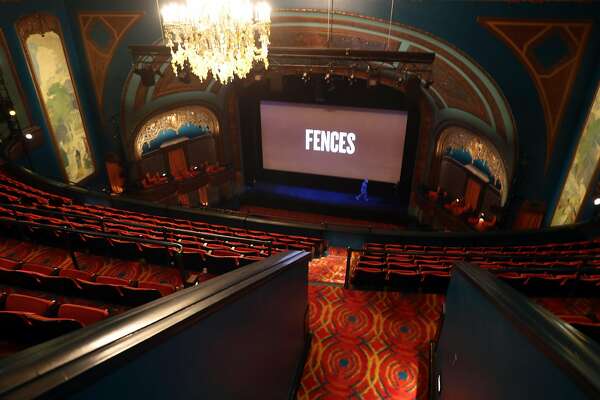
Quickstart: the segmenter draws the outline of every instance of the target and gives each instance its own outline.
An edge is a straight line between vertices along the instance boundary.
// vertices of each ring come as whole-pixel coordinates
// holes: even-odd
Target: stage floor
[[[405,227],[414,223],[413,219],[408,217],[405,205],[399,204],[399,199],[392,194],[388,197],[370,195],[368,201],[356,200],[359,187],[357,187],[357,193],[347,193],[328,190],[264,182],[260,182],[251,187],[247,188],[246,192],[240,196],[237,208],[241,209],[255,207],[302,212],[327,216],[347,218],[360,221],[360,224],[368,225],[368,221],[381,222],[391,226]]]

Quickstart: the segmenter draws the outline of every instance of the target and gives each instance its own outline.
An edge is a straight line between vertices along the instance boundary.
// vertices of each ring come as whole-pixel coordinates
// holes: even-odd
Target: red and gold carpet
[[[443,299],[442,295],[431,294],[348,290],[341,287],[344,281],[346,262],[345,248],[330,248],[326,257],[312,261],[309,267],[309,324],[313,337],[310,351],[304,370],[297,398],[301,400],[324,399],[423,399],[427,398],[429,343],[436,335],[440,319]]]
[[[313,336],[310,353],[305,368],[297,399],[422,399],[427,398],[429,341],[435,337],[441,313],[443,296],[434,294],[362,291],[348,290],[338,287],[309,285],[309,310],[310,326]]]
[[[337,247],[329,247],[327,251],[327,255],[318,259],[313,260],[309,265],[309,282],[319,282],[340,284],[344,284],[346,267],[346,260],[347,254],[345,248]]]

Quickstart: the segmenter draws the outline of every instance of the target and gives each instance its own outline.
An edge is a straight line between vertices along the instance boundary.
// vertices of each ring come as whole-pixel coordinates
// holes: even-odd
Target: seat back
[[[22,265],[21,270],[25,271],[38,273],[44,275],[55,275],[56,273],[56,268],[47,266],[45,265],[33,263],[26,263]]]
[[[116,277],[106,276],[99,276],[97,277],[96,278],[96,282],[99,283],[107,284],[116,285],[128,286],[130,282],[126,279]]]
[[[46,314],[50,308],[55,304],[55,300],[48,300],[32,296],[13,293],[7,296],[5,304],[5,310],[10,311],[30,312],[41,315]]]
[[[59,276],[67,277],[75,279],[78,279],[86,281],[93,281],[93,275],[85,271],[78,270],[74,269],[61,269],[59,272]]]
[[[79,321],[82,325],[86,326],[106,318],[110,315],[107,309],[98,308],[85,306],[76,304],[67,304],[63,304],[59,307],[58,314],[58,318],[70,318]]]
[[[4,269],[13,270],[17,268],[21,263],[21,262],[6,258],[2,257],[0,257],[0,269]]]

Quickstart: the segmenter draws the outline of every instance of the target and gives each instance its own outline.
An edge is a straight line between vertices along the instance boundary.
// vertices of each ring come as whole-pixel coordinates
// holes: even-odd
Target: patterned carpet
[[[435,337],[441,313],[443,296],[432,294],[345,290],[337,282],[343,282],[346,261],[344,253],[333,249],[327,257],[312,262],[309,268],[309,322],[313,337],[310,353],[307,360],[297,399],[427,399],[429,341]]]
[[[328,247],[327,256],[313,260],[309,266],[309,282],[319,282],[341,284],[343,285],[345,280],[346,262],[347,253],[345,248]]]

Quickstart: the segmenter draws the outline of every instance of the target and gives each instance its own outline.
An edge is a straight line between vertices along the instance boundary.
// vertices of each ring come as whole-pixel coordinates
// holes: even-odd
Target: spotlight
[[[162,177],[167,177],[167,172],[164,172],[164,170],[161,174]]]
[[[16,116],[16,111],[13,109],[12,109],[8,111],[9,116],[14,117]]]
[[[27,133],[24,135],[25,139],[30,140],[34,139],[33,138],[33,135],[31,133]]]
[[[595,198],[593,202],[594,206],[600,206],[600,197],[596,197],[598,198]]]
[[[199,170],[198,169],[198,166],[194,166],[196,165],[192,166],[192,170],[195,171]]]

